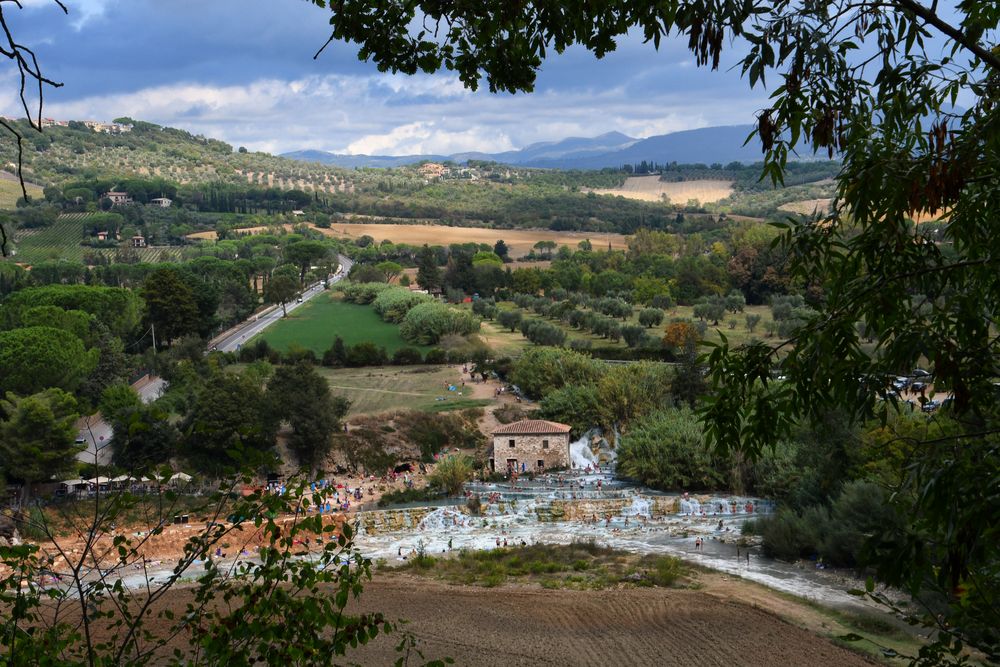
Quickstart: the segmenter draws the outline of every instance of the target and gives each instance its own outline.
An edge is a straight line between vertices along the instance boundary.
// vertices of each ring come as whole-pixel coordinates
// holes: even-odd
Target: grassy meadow
[[[414,347],[425,353],[430,347],[411,345],[400,336],[398,326],[383,322],[370,306],[347,303],[325,292],[312,299],[266,330],[261,336],[274,348],[285,351],[294,345],[311,350],[318,355],[330,348],[336,336],[340,336],[347,346],[363,342],[371,342],[380,347],[384,347],[389,356],[402,347]]]
[[[410,409],[435,412],[484,406],[492,401],[471,398],[471,390],[451,392],[445,389],[445,383],[454,383],[459,375],[452,366],[420,366],[398,367],[381,367],[349,368],[335,369],[322,367],[317,370],[327,379],[333,392],[351,399],[350,416],[365,414],[375,414],[392,410]]]

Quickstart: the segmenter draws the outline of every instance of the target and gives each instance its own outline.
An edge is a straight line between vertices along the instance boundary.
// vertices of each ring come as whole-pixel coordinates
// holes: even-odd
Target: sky
[[[333,42],[316,61],[312,56],[328,38],[328,12],[302,0],[66,0],[68,17],[50,0],[23,0],[24,9],[4,8],[19,40],[35,49],[45,74],[65,85],[45,93],[46,118],[106,121],[125,116],[180,128],[252,149],[277,153],[301,149],[319,149],[342,153],[394,155],[510,150],[536,142],[619,131],[636,138],[707,126],[751,123],[767,100],[762,90],[751,91],[728,61],[717,72],[696,68],[685,44],[673,39],[657,51],[629,35],[614,53],[600,60],[580,48],[547,59],[533,93],[512,95],[466,90],[452,73],[410,76],[379,73],[374,64],[358,61],[356,46]],[[14,72],[0,70],[0,113],[23,116],[14,94]]]

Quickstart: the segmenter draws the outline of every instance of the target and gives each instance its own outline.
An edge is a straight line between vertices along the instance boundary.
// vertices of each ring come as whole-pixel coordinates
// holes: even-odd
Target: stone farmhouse
[[[570,425],[542,420],[528,419],[500,426],[493,431],[493,447],[489,460],[491,470],[515,470],[519,472],[540,471],[555,468],[565,468],[570,466]]]

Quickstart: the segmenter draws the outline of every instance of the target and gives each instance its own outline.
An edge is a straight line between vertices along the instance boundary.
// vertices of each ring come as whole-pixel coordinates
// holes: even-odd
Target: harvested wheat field
[[[456,664],[507,667],[535,665],[701,665],[774,667],[784,665],[838,666],[871,665],[864,658],[755,607],[714,597],[698,591],[663,589],[621,589],[598,591],[549,590],[527,587],[478,588],[452,585],[408,577],[378,577],[366,587],[359,605],[352,611],[382,611],[389,619],[404,618],[410,622],[404,628],[419,640],[419,648],[427,659],[453,657]],[[364,665],[391,665],[396,657],[394,637],[380,639],[349,657]]]
[[[685,204],[693,198],[701,203],[712,203],[728,197],[733,193],[733,181],[723,180],[696,180],[677,182],[661,181],[658,175],[628,177],[620,188],[587,190],[600,195],[615,195],[638,200],[656,202],[663,201],[664,195],[674,204]]]
[[[789,202],[778,207],[778,210],[796,213],[804,215],[812,215],[816,213],[823,214],[830,213],[832,202],[832,198],[821,198],[819,199],[814,199]],[[947,214],[947,211],[943,210],[933,214],[925,212],[910,215],[911,219],[917,223],[924,223],[939,220]]]
[[[358,223],[349,224],[335,223],[328,229],[320,229],[324,234],[340,238],[358,238],[366,234],[378,241],[387,239],[397,243],[441,245],[472,242],[493,245],[499,239],[504,240],[509,249],[509,254],[513,259],[528,254],[538,241],[554,241],[559,245],[567,245],[574,248],[581,241],[589,239],[595,248],[606,249],[609,243],[614,250],[627,248],[626,236],[621,234],[539,230],[535,229],[499,229],[445,226],[441,225]]]
[[[428,224],[344,223],[335,223],[329,228],[317,228],[310,223],[305,223],[327,236],[344,239],[356,239],[366,235],[370,236],[378,242],[389,240],[395,243],[442,245],[473,242],[494,245],[498,239],[504,240],[509,249],[509,255],[514,259],[528,254],[538,241],[554,241],[559,245],[567,245],[574,248],[583,240],[589,239],[596,249],[605,249],[610,245],[614,249],[627,249],[627,237],[621,234],[539,230],[535,229],[501,229],[462,227]],[[214,231],[191,233],[188,238],[202,240],[214,240],[217,236]],[[269,227],[251,227],[233,231],[237,233],[254,234],[267,231]],[[287,223],[284,228],[290,231],[293,226]]]
[[[777,210],[807,215],[812,215],[816,213],[825,214],[829,212],[833,200],[829,198],[821,198],[819,199],[814,199],[791,202],[779,206]]]

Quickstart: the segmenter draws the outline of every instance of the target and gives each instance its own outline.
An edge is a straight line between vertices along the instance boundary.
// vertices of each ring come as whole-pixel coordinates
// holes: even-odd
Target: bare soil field
[[[352,611],[382,611],[389,619],[404,618],[410,622],[404,628],[418,639],[420,649],[428,660],[450,656],[457,664],[512,667],[520,665],[701,665],[773,667],[783,665],[846,666],[874,664],[859,656],[755,606],[693,590],[655,589],[618,589],[599,591],[550,590],[526,586],[487,588],[457,586],[401,575],[374,579]],[[391,664],[396,657],[394,637],[385,637],[349,656],[365,665]]]
[[[554,241],[559,245],[567,245],[573,248],[587,238],[597,248],[627,249],[626,235],[614,233],[555,231],[528,229],[501,229],[460,227],[426,224],[338,223],[329,228],[315,228],[326,236],[344,239],[356,239],[366,235],[370,236],[378,242],[388,239],[395,243],[442,245],[473,242],[493,245],[498,239],[503,239],[509,248],[510,257],[515,258],[527,255],[538,241]],[[213,230],[191,234],[188,238],[207,240],[214,240],[217,236]],[[253,234],[267,231],[268,227],[252,227],[239,230],[244,233]],[[291,231],[292,225],[286,224],[285,228]]]
[[[712,203],[728,197],[733,193],[733,185],[731,181],[723,180],[696,180],[677,182],[661,181],[658,175],[628,177],[622,187],[611,189],[594,189],[586,190],[599,195],[614,195],[636,200],[656,202],[663,201],[664,194],[674,204],[686,204],[688,200],[695,199],[702,203]]]

